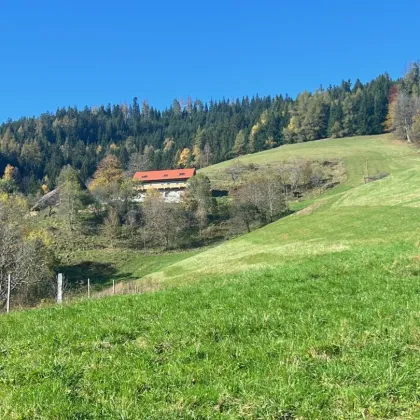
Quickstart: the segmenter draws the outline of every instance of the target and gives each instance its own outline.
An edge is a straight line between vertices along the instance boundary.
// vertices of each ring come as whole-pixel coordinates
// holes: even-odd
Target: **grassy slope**
[[[380,243],[399,239],[408,239],[417,235],[416,222],[419,212],[411,208],[420,206],[420,154],[414,149],[400,143],[394,142],[390,136],[361,137],[346,139],[326,140],[284,147],[244,157],[244,163],[279,162],[292,156],[321,159],[343,157],[347,170],[347,182],[312,203],[310,208],[294,215],[174,265],[154,274],[153,277],[161,281],[183,281],[200,275],[239,272],[245,269],[262,268],[266,266],[281,265],[293,258],[303,259],[310,255],[317,255],[364,247],[376,246]],[[373,183],[363,184],[363,176],[367,157],[370,174],[380,172],[389,172],[391,176]],[[216,176],[228,163],[223,163],[209,168],[209,176]]]
[[[380,136],[369,136],[322,140],[291,145],[287,145],[274,149],[254,154],[246,155],[237,160],[244,164],[266,164],[282,162],[288,159],[303,158],[317,160],[336,158],[344,158],[348,172],[347,188],[358,185],[366,173],[366,157],[368,161],[368,167],[370,175],[381,171],[394,172],[405,168],[405,163],[412,158],[416,159],[415,153],[412,157],[413,151],[405,147],[401,147],[401,143],[394,141],[391,135],[382,135]],[[232,163],[232,161],[226,161],[201,170],[203,173],[207,174],[214,183],[225,183],[229,177],[224,172]]]
[[[414,150],[383,137],[333,140],[286,147],[256,155],[279,160],[295,152],[301,156],[344,157],[348,168],[348,183],[312,204],[311,209],[167,267],[150,277],[167,285],[184,285],[145,295],[110,298],[0,317],[0,418],[244,418],[419,418],[418,366],[420,346],[419,314],[420,166]],[[371,170],[392,172],[390,178],[360,186],[366,152]]]

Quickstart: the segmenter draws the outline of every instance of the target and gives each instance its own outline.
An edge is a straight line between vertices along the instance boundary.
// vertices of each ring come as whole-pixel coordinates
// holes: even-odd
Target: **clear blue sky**
[[[420,0],[368,0],[340,1],[311,0],[207,1],[121,1],[75,0],[67,1],[1,0],[0,53],[0,122],[10,117],[31,116],[73,104],[79,107],[113,103],[131,102],[134,96],[162,109],[170,105],[174,98],[199,98],[203,100],[284,93],[294,96],[304,89],[312,90],[347,79],[367,81],[387,70],[392,77],[402,76],[409,62],[420,58],[420,34],[416,23],[420,15]]]

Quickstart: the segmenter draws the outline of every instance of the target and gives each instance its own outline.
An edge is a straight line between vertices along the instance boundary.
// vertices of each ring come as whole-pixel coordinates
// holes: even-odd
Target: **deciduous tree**
[[[58,180],[59,198],[59,212],[66,221],[70,232],[74,231],[77,220],[78,213],[82,208],[82,192],[81,183],[77,171],[73,169],[70,165],[63,167]]]

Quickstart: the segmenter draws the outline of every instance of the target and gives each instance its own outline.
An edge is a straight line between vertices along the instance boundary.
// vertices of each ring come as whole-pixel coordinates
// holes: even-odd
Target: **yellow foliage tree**
[[[100,188],[106,189],[114,185],[120,185],[123,180],[123,171],[120,163],[118,159],[115,155],[108,155],[99,163],[98,167],[93,176],[93,180],[89,187],[92,191],[93,190]]]
[[[383,126],[386,132],[391,132],[394,128],[394,118],[396,105],[396,101],[398,93],[398,89],[395,86],[391,88],[391,90],[388,99],[389,102],[387,115],[384,124],[383,122]]]
[[[178,162],[177,162],[179,166],[185,167],[189,166],[191,159],[191,150],[188,148],[184,148],[180,154]]]
[[[164,152],[169,152],[175,144],[175,140],[174,142],[173,138],[167,137],[169,138],[165,138],[164,143],[164,149],[163,147]]]
[[[5,169],[3,179],[6,181],[12,181],[14,178],[15,173],[16,169],[16,168],[9,164],[8,163]]]
[[[41,188],[43,192],[43,194],[47,194],[50,191],[48,186],[47,184],[43,184],[41,187]]]
[[[194,162],[193,163],[195,167],[200,167],[201,159],[201,151],[198,145],[197,144],[193,146],[193,150],[192,153],[194,158]]]

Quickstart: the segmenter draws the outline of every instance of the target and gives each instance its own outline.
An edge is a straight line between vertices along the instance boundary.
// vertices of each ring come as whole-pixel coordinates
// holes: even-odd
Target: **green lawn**
[[[394,142],[388,135],[379,137],[331,140],[289,146],[256,155],[258,159],[279,160],[294,154],[301,156],[343,157],[348,169],[347,183],[310,202],[310,207],[256,231],[184,259],[143,269],[135,257],[116,263],[119,271],[147,275],[138,282],[154,281],[161,289],[153,293],[88,300],[62,306],[9,314],[0,318],[0,418],[23,419],[184,418],[360,419],[420,419],[420,168],[417,150]],[[367,154],[370,171],[388,171],[390,177],[364,186],[361,178]]]

